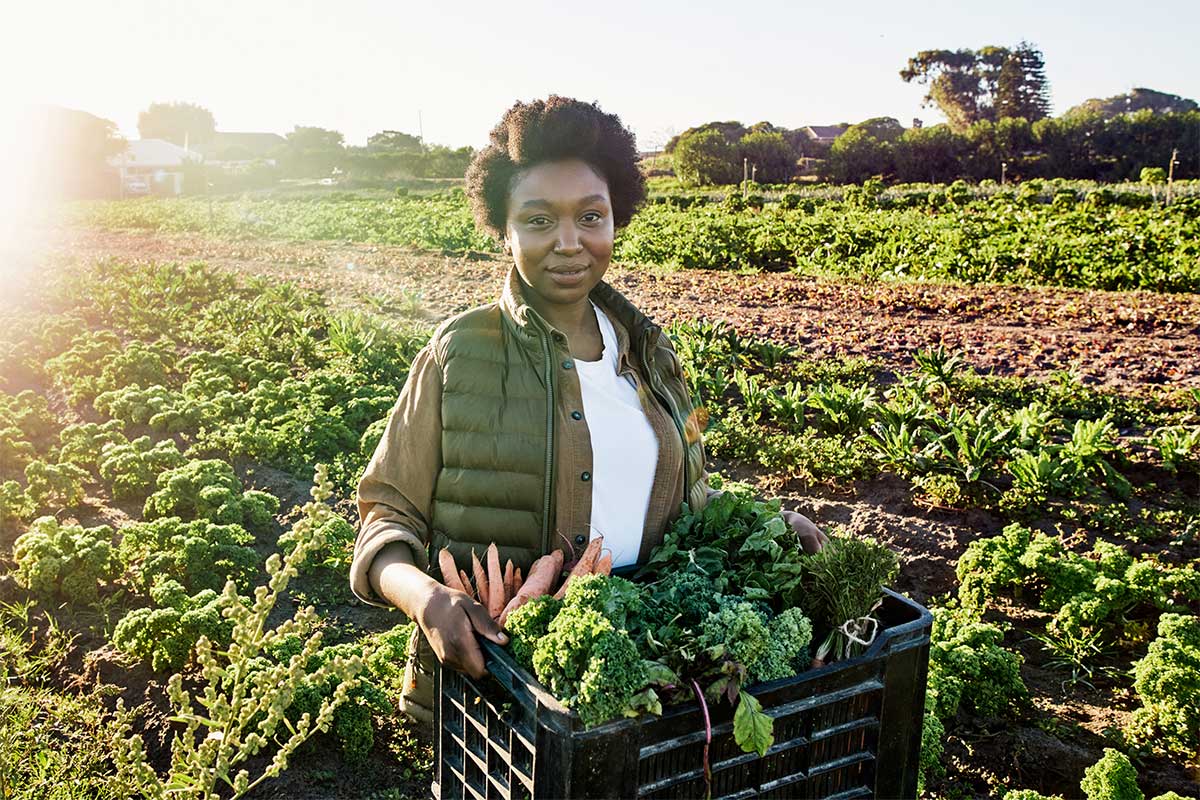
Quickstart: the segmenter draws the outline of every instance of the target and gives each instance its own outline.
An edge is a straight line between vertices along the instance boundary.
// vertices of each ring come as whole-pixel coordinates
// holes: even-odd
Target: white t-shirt
[[[637,560],[658,457],[658,441],[646,417],[632,379],[617,373],[618,344],[615,329],[605,313],[592,303],[603,340],[604,349],[600,360],[592,362],[575,359],[593,454],[591,524],[590,537],[603,534],[605,547],[613,553],[613,567],[635,564]]]

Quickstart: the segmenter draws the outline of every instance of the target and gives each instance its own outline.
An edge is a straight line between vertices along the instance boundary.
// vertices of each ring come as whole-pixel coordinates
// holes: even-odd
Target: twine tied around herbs
[[[873,615],[882,604],[883,600],[881,597],[864,616],[849,619],[831,631],[816,651],[814,659],[814,667],[827,663],[830,653],[836,651],[836,660],[848,658],[851,644],[857,644],[865,648],[874,643],[880,628],[880,623]],[[834,647],[838,632],[845,637],[845,643]]]

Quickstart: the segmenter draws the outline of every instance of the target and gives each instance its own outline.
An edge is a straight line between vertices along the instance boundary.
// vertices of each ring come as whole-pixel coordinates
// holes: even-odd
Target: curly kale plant
[[[254,530],[264,530],[270,525],[279,509],[279,500],[269,493],[254,490],[242,491],[242,484],[228,463],[214,459],[192,461],[180,467],[163,472],[157,479],[158,490],[147,498],[144,508],[144,518],[151,520],[169,516],[176,516],[187,519],[205,519],[224,524],[243,524]]]
[[[124,526],[117,556],[135,586],[145,592],[161,577],[177,580],[190,592],[206,589],[218,591],[231,579],[244,591],[259,570],[259,556],[250,546],[254,538],[237,524],[223,525],[203,520],[184,522],[176,516]]]
[[[1097,631],[1120,632],[1123,622],[1138,615],[1181,609],[1181,602],[1200,600],[1200,572],[1193,566],[1169,567],[1148,558],[1134,558],[1125,548],[1098,540],[1089,554],[1072,553],[1057,539],[1013,523],[998,536],[971,542],[958,564],[959,596],[965,606],[981,608],[1000,590],[1030,591],[1039,599],[1041,608],[1055,614],[1051,627],[1058,633],[1077,636]]]
[[[801,670],[812,638],[812,623],[799,608],[787,609],[772,620],[766,606],[734,596],[719,598],[717,610],[710,612],[701,624],[699,642],[715,660],[729,659],[745,667],[750,684],[794,676]]]
[[[1080,787],[1088,800],[1142,800],[1144,796],[1137,784],[1137,772],[1127,756],[1116,750],[1105,747],[1103,755],[1097,763],[1086,769]]]
[[[597,575],[574,580],[566,593],[561,610],[549,624],[546,635],[535,645],[533,663],[536,676],[556,697],[576,711],[585,725],[590,727],[635,712],[635,697],[649,685],[649,674],[628,631],[614,624],[622,621],[607,615],[622,598],[637,593],[637,587],[623,579]]]
[[[944,722],[954,718],[961,706],[981,716],[999,716],[1028,696],[1020,674],[1021,656],[1002,648],[1003,633],[998,627],[981,621],[977,613],[968,609],[935,609],[931,637],[928,688],[937,716]]]
[[[528,671],[534,672],[533,657],[537,644],[548,632],[550,623],[562,608],[562,601],[546,594],[529,601],[512,612],[506,620],[505,629],[509,636],[511,652],[518,663]]]
[[[13,547],[13,556],[17,566],[14,574],[17,583],[37,595],[47,599],[61,597],[77,602],[93,602],[97,599],[99,586],[115,577],[115,564],[111,542],[114,530],[106,525],[85,529],[78,525],[62,525],[54,517],[46,516],[34,521],[27,532],[17,538]]]
[[[154,443],[147,435],[128,442],[104,445],[98,459],[99,475],[111,485],[114,498],[122,499],[143,495],[153,487],[157,476],[166,470],[183,466],[187,461],[173,440],[167,439]]]
[[[306,714],[312,717],[319,713],[321,705],[332,698],[343,681],[342,676],[328,672],[326,667],[338,659],[361,659],[365,668],[346,696],[346,700],[333,714],[332,733],[350,764],[364,764],[374,746],[376,727],[392,714],[401,692],[407,645],[414,628],[410,623],[359,640],[323,647],[306,660],[303,676],[284,714],[294,723]],[[299,635],[293,635],[269,650],[271,658],[281,664],[287,664],[291,658],[303,652],[304,642]]]
[[[180,670],[201,636],[222,648],[229,644],[234,622],[223,616],[222,610],[228,603],[228,599],[209,588],[191,596],[177,580],[161,579],[150,589],[154,607],[134,609],[118,622],[112,634],[112,643],[119,649],[147,663],[156,671]]]
[[[71,463],[52,464],[39,460],[29,462],[25,467],[26,485],[26,495],[35,508],[53,510],[76,507],[84,500],[84,485],[89,477],[86,471]]]
[[[59,433],[59,461],[73,464],[86,469],[94,469],[99,462],[101,450],[107,445],[127,443],[127,439],[122,432],[122,426],[119,420],[110,420],[102,425],[93,422],[69,425]]]
[[[1150,644],[1146,656],[1133,665],[1134,687],[1142,704],[1134,713],[1128,731],[1136,741],[1148,742],[1168,754],[1194,759],[1200,747],[1200,618],[1178,614],[1163,614],[1159,621],[1156,639]]]

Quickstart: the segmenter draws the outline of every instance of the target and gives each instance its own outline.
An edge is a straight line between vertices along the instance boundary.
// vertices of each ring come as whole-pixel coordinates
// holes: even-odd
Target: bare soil
[[[741,273],[696,270],[671,272],[614,266],[605,278],[661,325],[680,318],[727,322],[738,331],[805,348],[812,356],[860,356],[878,360],[888,367],[910,366],[912,350],[941,344],[962,352],[979,371],[1022,377],[1044,377],[1059,369],[1075,368],[1086,382],[1130,392],[1147,385],[1200,386],[1200,296],[989,285],[981,286],[909,283],[872,283],[807,277],[784,273]],[[397,247],[331,242],[233,242],[197,236],[64,228],[50,246],[54,252],[84,258],[103,256],[151,260],[202,260],[243,273],[285,279],[328,292],[332,299],[357,305],[367,302],[437,320],[495,298],[509,262],[490,253],[456,257],[416,253]]]

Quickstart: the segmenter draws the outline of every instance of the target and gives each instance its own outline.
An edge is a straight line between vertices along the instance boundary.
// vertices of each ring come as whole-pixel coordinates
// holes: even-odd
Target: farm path
[[[961,352],[980,371],[1012,376],[1044,377],[1058,369],[1075,368],[1087,382],[1126,391],[1147,384],[1200,387],[1200,296],[1022,287],[875,283],[777,273],[748,274],[706,271],[669,272],[614,266],[605,278],[662,325],[683,317],[727,322],[738,331],[805,348],[815,356],[864,356],[894,367],[911,365],[911,351],[940,344]],[[326,292],[333,300],[360,306],[370,298],[381,308],[437,320],[493,298],[509,263],[496,256],[451,257],[360,243],[322,242],[228,241],[191,234],[165,234],[70,228],[62,230],[51,252],[87,259],[106,256],[151,260],[202,260],[219,267],[296,282]]]

